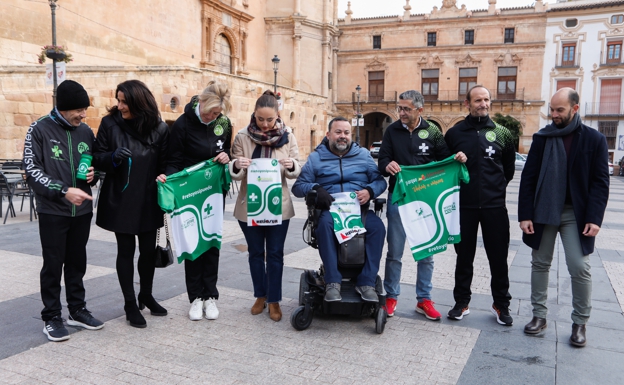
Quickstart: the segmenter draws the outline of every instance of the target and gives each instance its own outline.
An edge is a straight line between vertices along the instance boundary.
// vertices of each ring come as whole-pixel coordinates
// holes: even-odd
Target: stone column
[[[338,102],[338,75],[337,71],[338,69],[337,58],[338,48],[334,46],[333,50],[332,61],[333,62],[332,67],[332,75],[333,79],[332,84],[332,90],[333,102],[334,104]]]
[[[300,15],[301,13],[301,0],[295,0],[295,12],[293,12],[297,15]]]
[[[300,87],[300,71],[301,49],[301,35],[296,33],[293,37],[293,50],[294,54],[293,63],[293,88],[298,90]]]
[[[200,64],[203,66],[207,64],[210,60],[210,33],[209,33],[211,21],[208,12],[204,11],[203,10],[202,15],[201,52],[201,60]]]
[[[330,44],[327,40],[322,43],[322,82],[321,91],[323,96],[328,97],[328,71],[329,73],[328,64],[328,57],[330,53]]]

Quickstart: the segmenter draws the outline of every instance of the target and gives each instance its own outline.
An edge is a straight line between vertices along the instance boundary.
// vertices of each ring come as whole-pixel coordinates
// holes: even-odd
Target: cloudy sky
[[[390,15],[402,15],[404,11],[405,0],[350,0],[354,18]],[[434,6],[441,8],[442,0],[411,0],[410,4],[412,8],[411,13],[415,14],[430,13]],[[488,0],[458,0],[456,5],[460,8],[463,3],[469,10],[482,9],[488,9]],[[535,0],[497,0],[497,8],[504,8],[524,6],[533,4]],[[344,18],[348,0],[338,0],[339,4],[339,9],[338,18]],[[549,3],[553,3],[557,0],[550,0]]]

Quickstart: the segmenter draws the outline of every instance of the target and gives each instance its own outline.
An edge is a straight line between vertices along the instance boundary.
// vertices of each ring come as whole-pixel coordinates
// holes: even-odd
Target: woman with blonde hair
[[[297,142],[291,130],[280,120],[278,109],[278,102],[273,92],[267,91],[257,100],[249,125],[236,134],[232,150],[232,156],[234,160],[230,165],[230,172],[233,179],[242,181],[235,207],[234,214],[244,234],[248,246],[250,271],[256,300],[251,309],[253,315],[261,314],[268,302],[270,318],[276,322],[281,320],[282,314],[279,303],[282,298],[282,278],[284,259],[284,246],[290,218],[294,217],[294,209],[286,179],[296,179],[301,171]],[[276,158],[281,165],[282,205],[282,224],[270,226],[247,226],[247,170],[254,158]]]
[[[230,160],[230,153],[232,130],[232,125],[227,115],[231,108],[230,97],[230,92],[226,84],[211,81],[200,95],[193,96],[185,108],[184,112],[176,121],[171,130],[168,161],[166,171],[167,175],[173,174],[198,163],[212,158],[216,161],[226,165]],[[191,307],[189,311],[189,318],[194,321],[202,319],[204,312],[207,319],[213,320],[218,318],[219,313],[216,302],[220,296],[216,286],[218,277],[219,249],[213,247],[192,261],[187,259],[184,260],[186,287]]]

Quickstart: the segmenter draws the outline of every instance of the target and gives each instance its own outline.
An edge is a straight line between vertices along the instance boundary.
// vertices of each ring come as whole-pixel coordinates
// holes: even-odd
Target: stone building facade
[[[96,131],[107,108],[116,103],[113,93],[118,83],[130,79],[139,79],[146,83],[160,104],[163,119],[171,121],[176,119],[192,96],[200,92],[210,80],[226,81],[232,91],[233,111],[229,114],[237,131],[248,123],[256,100],[264,90],[273,88],[274,72],[271,60],[276,54],[281,58],[276,82],[285,104],[280,116],[294,130],[303,160],[323,137],[328,115],[332,113],[332,97],[328,79],[336,59],[332,43],[338,33],[336,26],[338,11],[336,0],[283,1],[279,0],[200,0],[102,1],[58,0],[56,12],[57,45],[64,45],[75,61],[67,64],[67,78],[83,83],[91,98],[93,108],[89,108],[87,123]],[[20,0],[2,0],[0,9],[3,19],[0,23],[0,158],[20,158],[26,129],[35,120],[48,113],[52,105],[52,87],[44,83],[45,67],[36,62],[43,45],[51,44],[51,13],[49,3]]]
[[[364,114],[365,125],[361,130],[361,141],[364,146],[380,140],[385,127],[398,118],[395,108],[398,95],[405,90],[414,89],[421,91],[425,97],[424,116],[445,131],[464,118],[467,112],[463,104],[466,90],[475,84],[481,84],[491,90],[493,100],[491,114],[498,112],[512,116],[522,123],[524,134],[520,141],[520,152],[527,152],[532,134],[539,127],[539,109],[544,103],[541,93],[542,69],[545,44],[546,7],[539,0],[532,6],[508,9],[496,9],[496,0],[490,0],[488,9],[471,11],[451,0],[442,1],[442,6],[424,14],[413,14],[408,0],[401,16],[354,19],[352,9],[347,9],[347,18],[339,21],[340,34],[337,69],[340,76],[336,104],[338,111],[345,115],[353,115],[357,109],[356,86],[360,86],[360,111]]]
[[[581,96],[579,113],[584,123],[599,130],[607,139],[610,161],[619,161],[624,155],[624,104],[622,98],[622,84],[624,77],[624,65],[622,49],[624,38],[624,1],[576,1],[554,4],[548,9],[546,32],[547,39],[544,66],[542,93],[547,101],[559,88],[568,87],[576,89]],[[551,117],[547,103],[541,108],[540,115],[541,125],[549,124]]]

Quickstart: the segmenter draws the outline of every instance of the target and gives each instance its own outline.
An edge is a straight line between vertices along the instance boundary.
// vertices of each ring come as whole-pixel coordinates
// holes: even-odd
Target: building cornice
[[[233,7],[216,0],[204,0],[201,2],[205,5],[237,17],[239,19],[245,22],[251,22],[254,18],[253,16],[243,11],[241,11]]]

